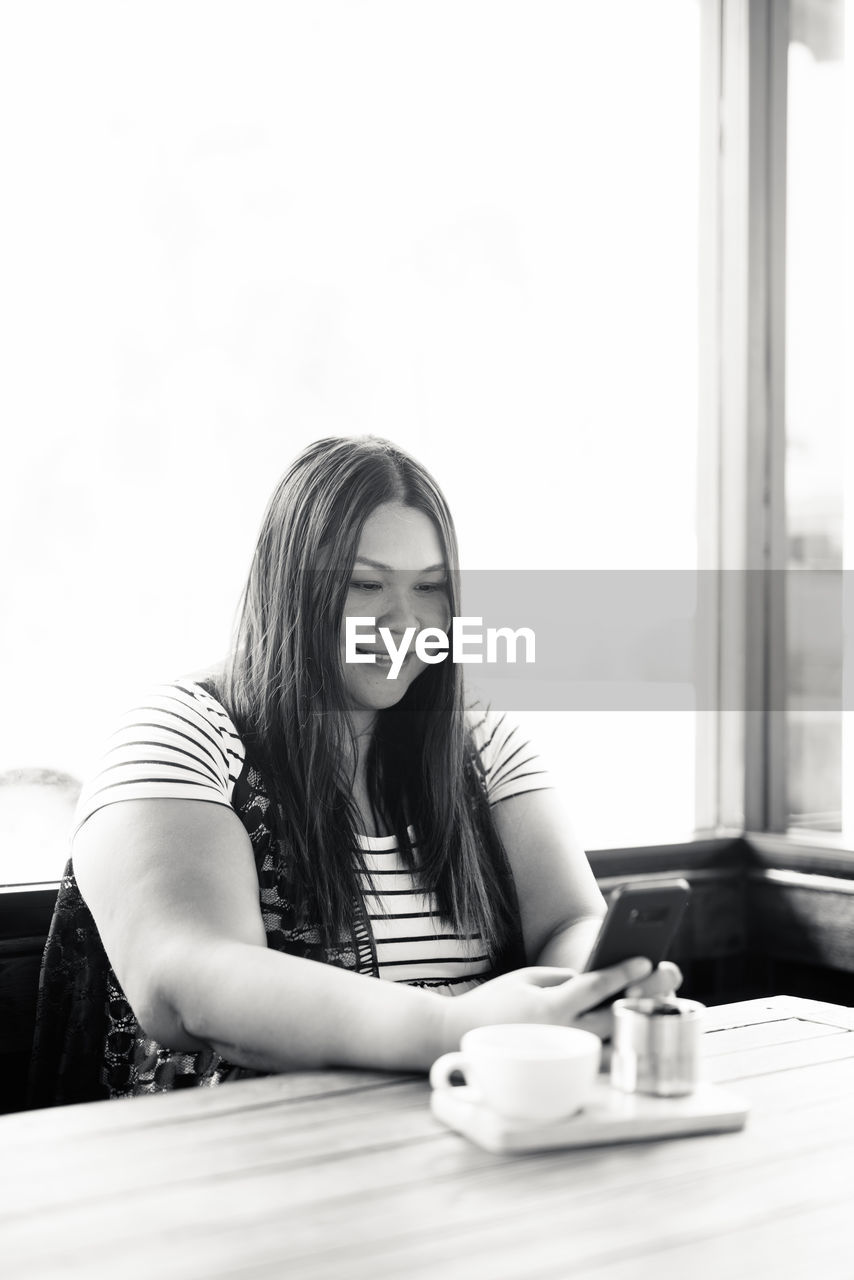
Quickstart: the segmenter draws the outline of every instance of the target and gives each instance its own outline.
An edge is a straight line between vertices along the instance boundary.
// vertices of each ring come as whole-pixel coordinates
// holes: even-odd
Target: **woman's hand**
[[[627,990],[632,995],[671,995],[681,983],[681,974],[675,965],[665,962],[653,971],[648,959],[636,957],[611,968],[580,974],[568,969],[537,967],[524,968],[492,980],[461,996],[444,1000],[440,1031],[441,1053],[457,1049],[462,1035],[474,1027],[499,1023],[523,1022],[574,1025],[592,1031],[604,1039],[610,1036],[612,1016],[609,1008],[593,1011],[598,1004]]]
[[[673,995],[682,982],[682,974],[676,965],[665,960],[644,979],[634,982],[625,990],[617,994],[627,997],[640,997],[644,996],[667,997]],[[575,1021],[575,1025],[594,1032],[604,1040],[611,1038],[613,1027],[613,1016],[610,1006],[602,1009],[584,1014]]]

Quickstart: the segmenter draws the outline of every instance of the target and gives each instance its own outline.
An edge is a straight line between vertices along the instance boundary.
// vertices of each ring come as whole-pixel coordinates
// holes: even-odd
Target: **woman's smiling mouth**
[[[387,667],[391,667],[393,659],[389,653],[384,649],[380,650],[356,645],[356,652],[363,655],[368,655],[372,657],[376,665]]]

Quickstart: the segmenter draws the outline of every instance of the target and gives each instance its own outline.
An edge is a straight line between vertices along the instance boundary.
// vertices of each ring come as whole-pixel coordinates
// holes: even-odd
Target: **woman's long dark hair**
[[[453,523],[445,498],[427,470],[388,441],[372,437],[319,439],[293,462],[268,504],[242,601],[233,650],[226,671],[223,699],[279,803],[279,832],[302,895],[302,908],[320,927],[330,943],[352,925],[359,892],[358,814],[351,797],[352,726],[348,716],[339,635],[351,573],[365,521],[382,503],[399,502],[430,516],[439,536],[447,569],[450,617],[458,615],[458,551]],[[425,668],[398,704],[379,713],[367,765],[370,801],[386,818],[422,890],[436,892],[438,909],[464,934],[480,933],[494,956],[509,939],[517,917],[511,876],[486,800],[479,762],[467,729],[461,671],[450,659]],[[417,831],[418,858],[413,855],[406,824]]]

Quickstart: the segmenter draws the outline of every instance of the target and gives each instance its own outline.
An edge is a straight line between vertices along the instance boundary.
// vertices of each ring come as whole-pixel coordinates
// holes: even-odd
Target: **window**
[[[845,212],[845,123],[842,1],[792,0],[788,65],[787,175],[786,499],[790,605],[788,611],[787,817],[790,827],[839,832],[843,821],[843,664],[842,569],[852,567],[844,549],[845,493],[843,395],[845,315],[845,253],[850,215]]]

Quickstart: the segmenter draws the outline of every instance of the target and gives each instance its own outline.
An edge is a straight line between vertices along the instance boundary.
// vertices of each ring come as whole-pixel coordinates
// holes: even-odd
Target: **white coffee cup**
[[[446,1054],[434,1062],[430,1072],[430,1084],[435,1089],[451,1088],[450,1077],[455,1071],[463,1074],[467,1086],[454,1088],[455,1095],[486,1105],[504,1117],[536,1123],[547,1123],[571,1116],[583,1107],[593,1091],[601,1059],[601,1041],[592,1032],[550,1024],[492,1024],[470,1030],[462,1036],[460,1051]]]

